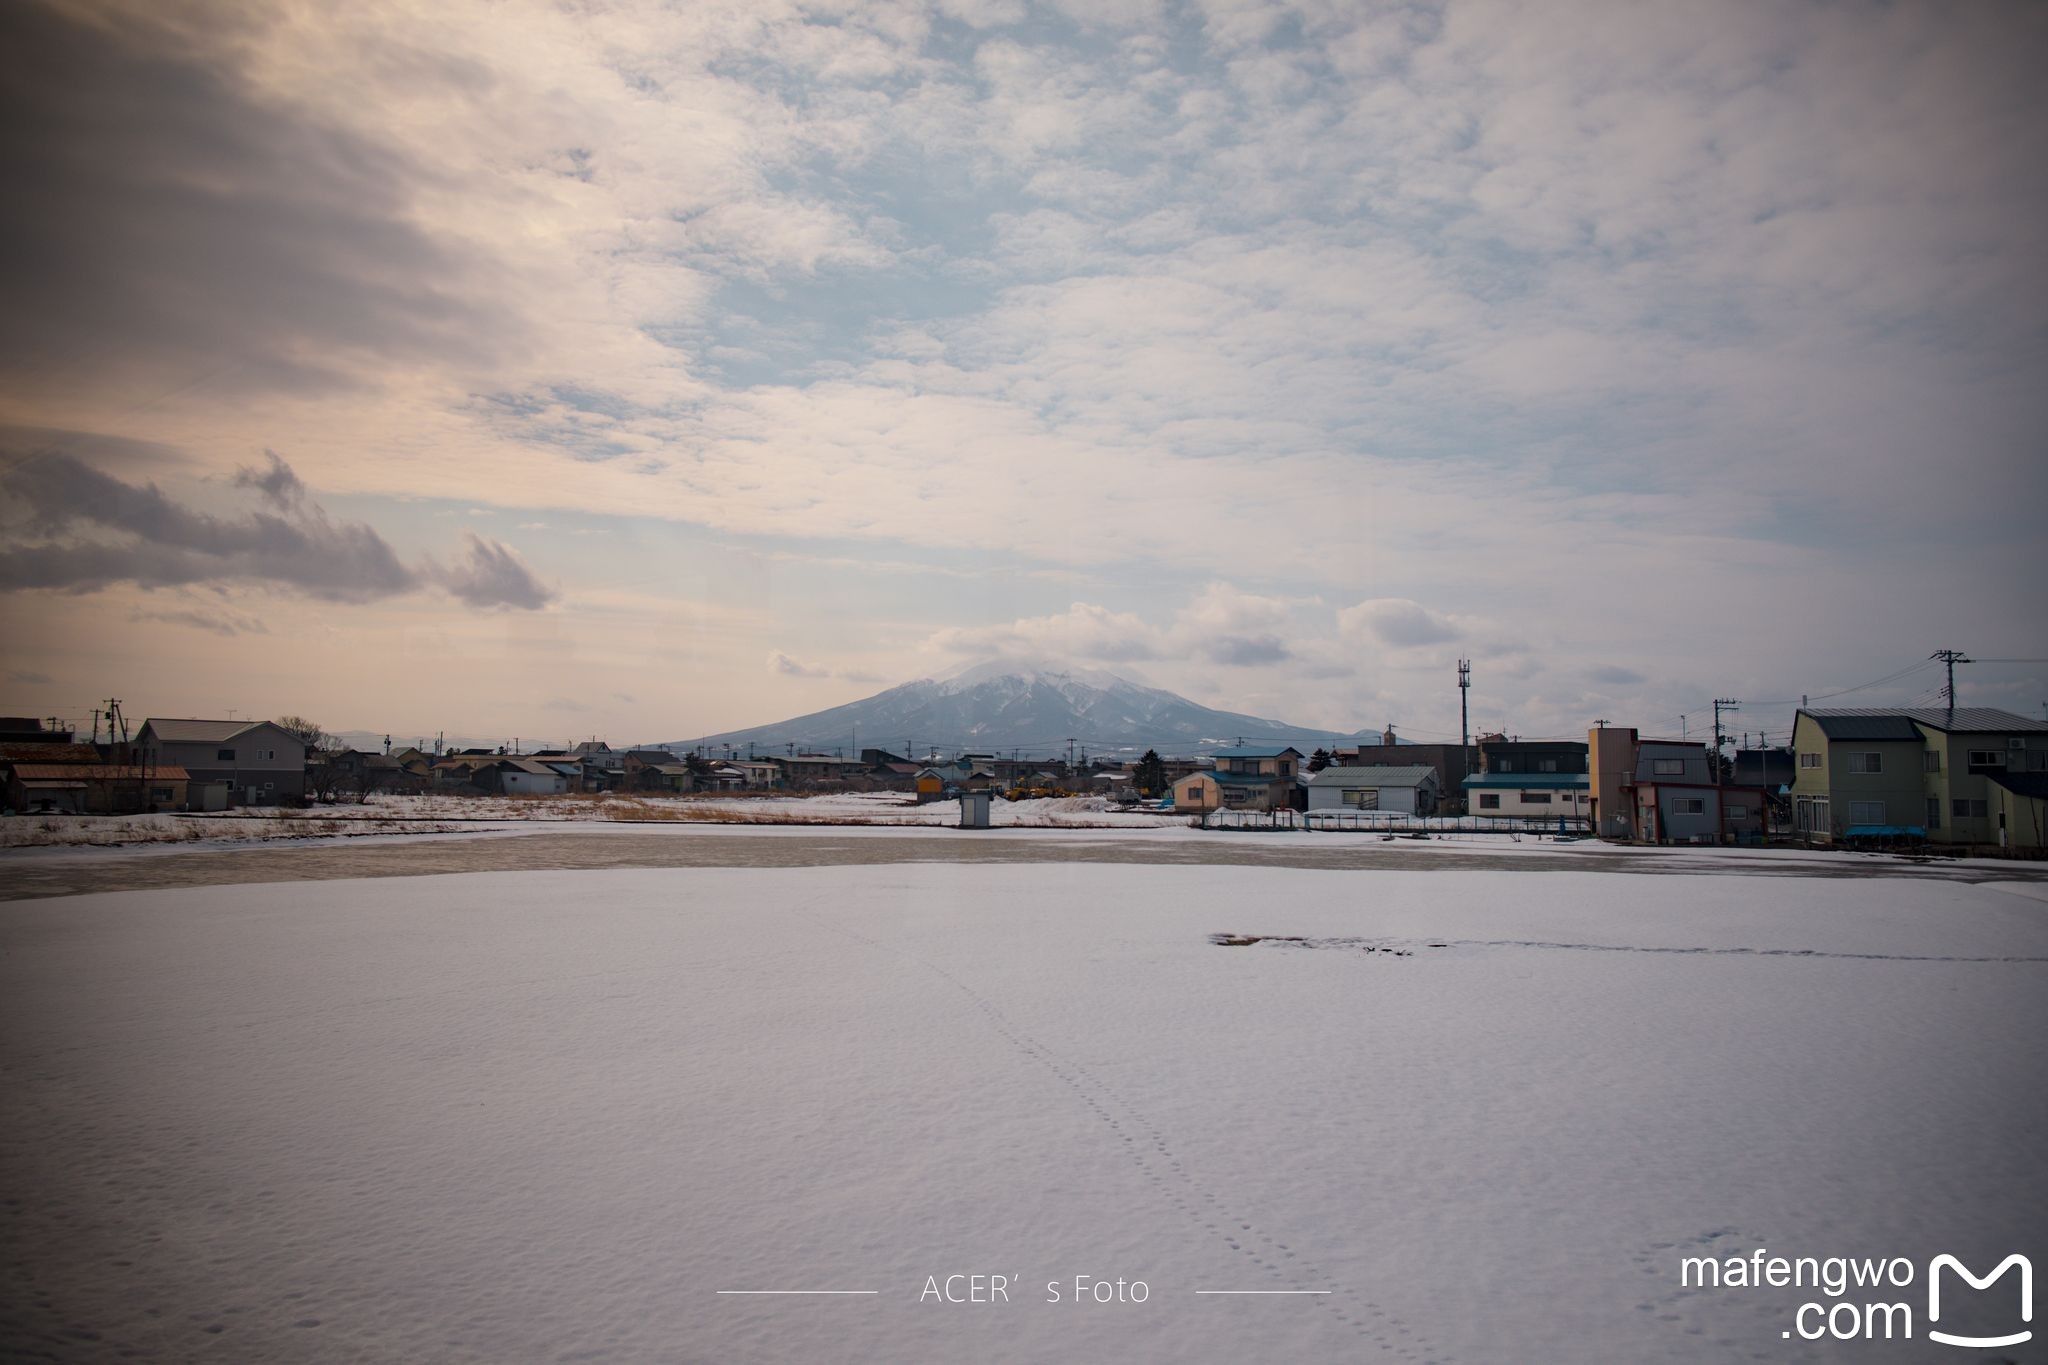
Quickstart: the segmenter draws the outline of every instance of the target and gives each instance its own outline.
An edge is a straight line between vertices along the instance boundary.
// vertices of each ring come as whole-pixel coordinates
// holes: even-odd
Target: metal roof
[[[1291,753],[1301,757],[1300,750],[1288,745],[1280,746],[1257,746],[1224,748],[1213,751],[1213,757],[1238,759],[1276,758]]]
[[[1862,711],[1842,713],[1809,711],[1804,713],[1812,719],[1829,741],[1922,741],[1923,736],[1908,716],[1897,712]]]
[[[1896,720],[1909,726],[1912,721],[1948,733],[2048,733],[2048,721],[2033,719],[1998,708],[1985,707],[1931,708],[1846,708],[1806,709],[1802,713],[1813,717],[1830,739],[1843,738],[1872,739],[1892,737],[1878,734],[1838,734],[1835,727],[1839,724],[1851,726],[1858,721]],[[1899,734],[1897,738],[1918,738],[1917,733]]]
[[[188,781],[188,774],[183,767],[175,765],[158,765],[151,767],[90,764],[15,764],[15,775],[25,781],[100,780],[159,780]]]
[[[248,730],[263,726],[275,727],[273,722],[266,720],[245,721],[150,717],[144,723],[161,742],[218,743],[235,737]]]
[[[1306,780],[1309,786],[1364,787],[1411,787],[1436,777],[1434,768],[1427,765],[1369,765],[1365,766],[1331,766],[1308,776]]]
[[[1234,773],[1203,769],[1188,774],[1176,782],[1176,786],[1196,778],[1207,778],[1222,786],[1269,786],[1294,780],[1273,774]]]
[[[92,744],[72,743],[23,742],[0,745],[0,762],[27,763],[66,763],[75,762],[95,764],[102,760],[99,752]]]
[[[2048,772],[2028,772],[2024,773],[1992,772],[1985,774],[1990,781],[2020,796],[2038,799],[2048,799]]]

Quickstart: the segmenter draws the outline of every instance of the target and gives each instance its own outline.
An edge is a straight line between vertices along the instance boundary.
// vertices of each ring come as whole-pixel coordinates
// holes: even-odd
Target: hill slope
[[[1091,754],[1137,754],[1150,747],[1168,755],[1189,755],[1243,742],[1291,744],[1305,752],[1351,735],[1293,725],[1276,719],[1211,709],[1164,690],[1144,686],[1101,670],[994,660],[942,679],[920,679],[841,706],[779,722],[676,743],[681,748],[701,741],[716,751],[784,752],[788,749],[853,753],[855,744],[898,752],[1023,751],[1028,755],[1065,755],[1069,739]]]

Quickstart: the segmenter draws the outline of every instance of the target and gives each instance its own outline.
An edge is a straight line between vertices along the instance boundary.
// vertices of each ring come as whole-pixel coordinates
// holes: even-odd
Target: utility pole
[[[1714,746],[1712,759],[1717,811],[1717,843],[1725,842],[1726,824],[1726,808],[1719,789],[1723,785],[1721,763],[1722,735],[1721,714],[1724,709],[1732,711],[1740,708],[1737,700],[1716,698],[1713,703],[1715,709],[1714,724]]]
[[[1077,740],[1073,737],[1068,737],[1066,741],[1068,748],[1068,755],[1067,766],[1070,773],[1073,769],[1074,747]]]
[[[1947,678],[1944,694],[1951,721],[1956,702],[1954,670],[1957,663],[1969,663],[1974,662],[1962,651],[1944,648],[1934,652],[1928,658],[1945,663]]]
[[[1738,710],[1740,703],[1733,699],[1717,699],[1713,700],[1714,712],[1714,761],[1715,785],[1720,787],[1720,760],[1723,738],[1721,717],[1723,710],[1733,711]]]
[[[1457,684],[1460,691],[1461,733],[1461,765],[1465,773],[1469,775],[1471,766],[1470,759],[1469,714],[1468,708],[1470,681],[1470,659],[1460,658],[1457,667]]]

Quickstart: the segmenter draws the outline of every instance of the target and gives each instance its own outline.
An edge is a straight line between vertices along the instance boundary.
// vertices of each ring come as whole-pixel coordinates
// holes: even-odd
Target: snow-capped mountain
[[[857,746],[920,756],[935,748],[945,754],[1020,750],[1034,756],[1065,755],[1069,739],[1090,754],[1136,755],[1151,747],[1168,756],[1202,753],[1238,742],[1291,744],[1305,752],[1350,736],[1293,725],[1280,720],[1212,709],[1102,670],[1053,663],[997,659],[973,665],[944,678],[915,680],[848,704],[793,719],[675,744],[682,748],[701,743],[720,753],[729,745],[737,752],[838,751],[853,757]]]

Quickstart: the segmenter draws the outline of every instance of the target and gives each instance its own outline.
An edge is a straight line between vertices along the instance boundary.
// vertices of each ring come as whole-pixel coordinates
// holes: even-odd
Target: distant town
[[[960,801],[964,824],[987,824],[988,802],[1089,797],[1107,810],[1151,809],[1212,829],[1374,829],[1420,836],[1446,828],[1664,844],[1800,844],[2041,856],[2048,847],[2048,722],[1986,707],[1799,708],[1789,743],[1767,746],[1651,735],[1597,721],[1582,740],[1484,734],[1456,743],[1408,743],[1390,726],[1373,739],[1317,745],[1229,740],[1178,752],[1093,757],[1073,740],[1063,754],[972,747],[838,746],[828,752],[705,743],[619,746],[596,737],[562,747],[450,746],[439,740],[353,746],[298,715],[262,720],[151,716],[133,725],[112,698],[86,733],[57,719],[0,718],[0,768],[9,815],[198,814],[370,803],[392,797],[689,799],[702,796],[900,794],[905,805]]]

